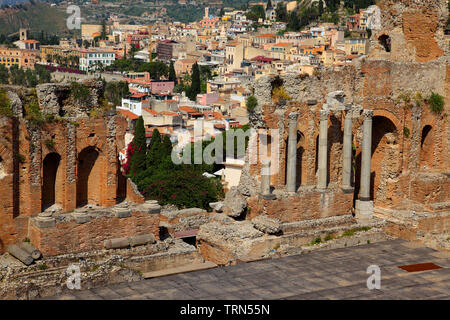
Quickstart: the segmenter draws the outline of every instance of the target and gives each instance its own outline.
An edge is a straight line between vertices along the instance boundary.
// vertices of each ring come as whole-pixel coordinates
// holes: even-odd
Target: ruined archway
[[[387,185],[388,180],[396,178],[400,167],[400,153],[398,143],[398,131],[393,121],[384,116],[373,116],[372,141],[371,174],[370,199],[374,201],[374,205],[390,205],[392,202],[391,196],[388,190]],[[358,153],[356,161],[355,190],[355,195],[359,194],[360,187],[361,167],[361,153]]]
[[[386,52],[391,52],[391,39],[388,35],[384,34],[378,38],[379,44],[383,47]]]
[[[102,180],[101,177],[101,168],[99,160],[98,162],[99,153],[95,147],[87,147],[80,152],[78,156],[77,175],[77,207],[81,207],[90,204],[98,204],[100,201],[100,184]]]
[[[42,179],[42,195],[41,210],[44,211],[49,208],[56,204],[62,204],[62,198],[61,200],[63,179],[62,178],[62,172],[60,169],[61,156],[55,152],[49,154],[45,157],[43,162]]]
[[[423,127],[421,135],[420,154],[420,168],[427,167],[431,167],[433,161],[434,143],[432,126],[431,125],[427,125]]]

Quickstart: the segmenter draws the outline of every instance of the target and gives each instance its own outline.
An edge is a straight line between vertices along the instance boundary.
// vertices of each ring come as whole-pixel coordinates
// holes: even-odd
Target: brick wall
[[[82,224],[78,224],[74,221],[64,222],[57,223],[55,227],[45,228],[39,228],[32,222],[29,229],[29,237],[32,243],[42,252],[44,256],[51,256],[68,253],[74,253],[86,251],[104,249],[104,241],[109,239],[133,236],[151,233],[155,235],[156,239],[159,239],[159,214],[151,214],[140,212],[133,212],[131,217],[126,218],[106,217],[95,218],[89,222]]]

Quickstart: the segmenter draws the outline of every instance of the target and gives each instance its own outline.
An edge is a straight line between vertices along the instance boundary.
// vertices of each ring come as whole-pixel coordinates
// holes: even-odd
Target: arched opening
[[[302,185],[303,181],[303,173],[304,175],[303,165],[302,160],[303,162],[303,157],[305,150],[304,146],[305,140],[305,138],[303,134],[299,131],[297,131],[297,143],[296,148],[297,152],[296,153],[297,157],[296,166],[296,188],[298,188]],[[287,174],[288,152],[288,139],[285,140],[286,145],[285,160],[285,185],[287,182]]]
[[[62,192],[60,184],[61,184],[60,178],[61,173],[59,169],[61,158],[59,154],[55,153],[49,153],[45,158],[43,162],[42,183],[42,201],[41,210],[44,211],[62,200],[57,196]]]
[[[396,163],[399,159],[398,149],[394,147],[397,143],[397,137],[398,135],[396,126],[391,120],[383,116],[373,116],[372,141],[371,174],[370,197],[374,202],[375,204],[383,202],[390,202],[386,186],[387,180],[396,176],[396,172],[398,168],[398,163]],[[359,153],[356,158],[355,192],[355,198],[359,198],[361,171],[361,153]]]
[[[100,196],[101,168],[98,161],[99,153],[94,147],[87,147],[81,151],[78,157],[77,176],[77,207],[81,207],[90,204],[98,204]]]
[[[433,154],[433,137],[432,126],[430,125],[426,125],[422,130],[421,138],[420,159],[420,166],[421,168],[425,166],[430,165],[432,164]]]
[[[384,49],[387,52],[391,52],[391,39],[388,35],[382,34],[378,39],[378,40],[380,44]]]
[[[5,170],[2,157],[0,155],[0,179],[4,178],[6,176],[6,172],[5,171],[7,170]]]
[[[125,200],[126,198],[126,189],[127,181],[123,174],[121,170],[121,165],[119,160],[118,159],[117,170],[117,177],[118,181],[117,186],[117,198],[116,202],[119,203]]]

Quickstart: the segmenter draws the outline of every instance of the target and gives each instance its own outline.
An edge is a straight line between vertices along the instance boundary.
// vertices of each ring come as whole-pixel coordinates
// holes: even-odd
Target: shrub
[[[371,227],[363,226],[365,227],[360,227],[351,229],[346,231],[342,234],[342,237],[347,237],[352,236],[357,232],[363,231],[367,231],[371,229]]]
[[[0,115],[1,115],[9,117],[13,116],[13,113],[11,108],[10,101],[5,91],[1,89],[0,90]]]
[[[409,138],[410,134],[410,130],[409,128],[405,126],[403,129],[403,133],[406,138]]]
[[[248,97],[247,102],[246,100],[247,111],[252,112],[254,111],[258,104],[257,98],[253,96],[249,96],[251,97]]]
[[[80,104],[78,105],[84,106],[89,102],[90,98],[90,91],[88,87],[82,84],[76,82],[72,82],[71,87],[71,94],[76,103]]]
[[[55,141],[53,140],[45,140],[44,143],[48,149],[53,150],[55,146]]]
[[[445,103],[444,98],[440,95],[436,93],[433,92],[429,98],[428,100],[430,108],[431,111],[436,114],[441,114],[444,108]]]
[[[272,94],[272,98],[273,100],[276,104],[285,102],[285,101],[293,99],[286,93],[284,87],[280,86],[282,87],[277,87],[273,89]]]
[[[327,234],[325,238],[324,239],[325,242],[329,241],[333,239],[333,235],[331,234]]]

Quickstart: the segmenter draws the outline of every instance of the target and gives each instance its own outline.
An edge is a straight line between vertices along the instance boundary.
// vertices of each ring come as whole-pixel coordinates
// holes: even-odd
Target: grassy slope
[[[33,4],[28,3],[23,4],[27,10],[23,9],[6,9],[0,10],[0,34],[11,34],[19,31],[19,28],[24,27],[29,28],[33,31],[38,31],[43,30],[49,33],[62,33],[68,30],[66,26],[66,13],[55,8],[50,7],[47,3],[39,3]]]

